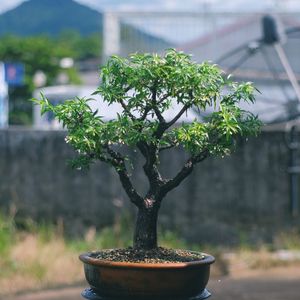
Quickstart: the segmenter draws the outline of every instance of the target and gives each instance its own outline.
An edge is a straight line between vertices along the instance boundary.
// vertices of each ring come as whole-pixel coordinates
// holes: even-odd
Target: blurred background
[[[66,161],[76,155],[64,141],[66,133],[50,114],[41,117],[39,107],[34,107],[30,99],[43,93],[55,104],[76,96],[89,97],[99,83],[99,70],[110,55],[116,54],[124,56],[134,52],[156,52],[162,54],[166,48],[175,48],[191,54],[197,62],[208,60],[217,64],[236,81],[251,81],[259,90],[256,103],[251,109],[265,124],[261,135],[257,138],[237,142],[236,151],[231,157],[207,160],[174,192],[164,201],[159,221],[161,246],[194,249],[209,252],[217,257],[210,286],[214,299],[299,299],[300,289],[300,161],[299,157],[300,145],[299,125],[300,107],[300,2],[296,0],[228,0],[170,0],[164,1],[126,0],[0,0],[0,266],[0,299],[24,300],[29,299],[80,299],[80,292],[85,285],[82,267],[76,256],[81,252],[100,248],[123,247],[131,245],[132,225],[135,211],[128,202],[114,171],[102,164],[96,164],[88,171],[73,170]],[[174,174],[184,159],[184,153],[180,150],[162,158],[162,167],[167,174]],[[134,167],[133,177],[142,190],[146,182]],[[143,159],[136,154],[135,166],[141,166]],[[108,108],[100,113],[110,115]]]

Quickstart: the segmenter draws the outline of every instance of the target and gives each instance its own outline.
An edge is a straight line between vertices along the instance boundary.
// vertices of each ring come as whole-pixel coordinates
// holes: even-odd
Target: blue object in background
[[[5,80],[9,86],[20,86],[24,84],[25,70],[24,64],[20,63],[6,63],[4,64],[5,72]]]
[[[0,62],[0,128],[6,128],[8,125],[8,86],[5,80],[5,70],[4,63]]]

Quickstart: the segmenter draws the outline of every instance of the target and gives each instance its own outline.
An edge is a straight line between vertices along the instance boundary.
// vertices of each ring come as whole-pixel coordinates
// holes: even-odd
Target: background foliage
[[[65,57],[70,57],[77,61],[89,58],[100,57],[101,41],[97,34],[84,37],[80,36],[77,32],[71,31],[64,31],[57,37],[42,36],[28,37],[27,38],[10,35],[0,38],[0,61],[9,62],[22,62],[25,66],[25,76],[24,85],[20,87],[10,87],[9,91],[10,105],[10,124],[27,125],[31,124],[31,116],[32,106],[28,99],[32,98],[32,93],[34,89],[33,76],[38,71],[43,71],[47,78],[46,85],[52,85],[56,83],[56,78],[61,71],[66,72],[70,79],[70,83],[80,83],[80,77],[75,67],[62,70],[59,64],[61,59]]]

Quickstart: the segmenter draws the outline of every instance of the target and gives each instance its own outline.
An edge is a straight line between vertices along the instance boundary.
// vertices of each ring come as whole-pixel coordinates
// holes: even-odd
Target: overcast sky
[[[104,7],[113,7],[117,6],[123,8],[136,8],[140,6],[147,7],[160,7],[170,9],[203,9],[203,5],[210,6],[213,10],[216,9],[233,11],[231,10],[255,11],[268,10],[276,7],[280,9],[285,9],[294,11],[296,10],[300,11],[300,0],[229,0],[226,1],[222,0],[150,0],[152,1],[146,0],[75,0],[77,1],[97,9],[100,9]],[[25,0],[0,0],[0,13],[1,13],[14,7]]]

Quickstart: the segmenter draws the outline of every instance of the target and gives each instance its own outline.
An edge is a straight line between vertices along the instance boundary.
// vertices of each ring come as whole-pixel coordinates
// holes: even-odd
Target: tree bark
[[[157,240],[157,228],[158,212],[160,207],[160,203],[153,199],[145,198],[143,205],[139,207],[137,217],[134,235],[134,240],[133,247],[136,249],[146,249],[144,250],[154,249],[158,247]]]

